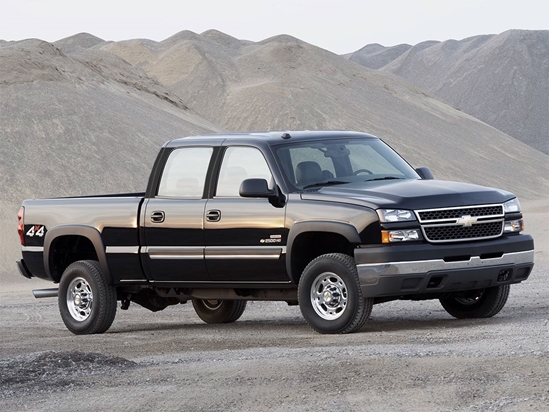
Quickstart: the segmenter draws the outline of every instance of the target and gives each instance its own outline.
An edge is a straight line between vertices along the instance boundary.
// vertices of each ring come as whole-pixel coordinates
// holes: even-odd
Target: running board
[[[39,289],[33,290],[33,294],[35,298],[42,298],[57,297],[58,295],[58,289],[56,288],[52,288],[48,289]]]

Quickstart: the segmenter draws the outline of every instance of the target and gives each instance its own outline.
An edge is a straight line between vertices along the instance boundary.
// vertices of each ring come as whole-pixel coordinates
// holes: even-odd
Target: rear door
[[[285,266],[287,231],[284,226],[285,208],[273,207],[266,198],[244,198],[239,195],[240,183],[247,178],[264,178],[272,185],[274,184],[273,175],[261,151],[255,147],[239,145],[227,147],[224,153],[213,198],[207,201],[205,213],[205,254],[208,273],[212,280],[236,282],[288,282]]]
[[[156,195],[146,201],[142,215],[143,219],[145,245],[142,249],[142,254],[149,279],[159,282],[185,282],[208,281],[208,277],[204,260],[204,235],[205,187],[214,149],[207,146],[175,148],[170,154],[165,165]]]

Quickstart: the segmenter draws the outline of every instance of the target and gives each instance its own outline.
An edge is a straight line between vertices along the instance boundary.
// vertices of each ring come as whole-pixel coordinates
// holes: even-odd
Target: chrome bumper
[[[460,261],[447,261],[439,259],[363,264],[357,264],[359,281],[365,297],[387,296],[468,290],[520,282],[527,279],[533,266],[534,250],[527,251],[507,253],[498,258],[482,258],[478,256],[473,256],[466,260]]]

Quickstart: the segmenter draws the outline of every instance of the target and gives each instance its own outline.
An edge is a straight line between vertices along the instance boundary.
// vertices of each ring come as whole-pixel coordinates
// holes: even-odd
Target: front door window
[[[216,197],[239,197],[239,189],[243,180],[250,178],[265,178],[270,185],[272,181],[272,176],[265,159],[262,154],[258,149],[249,147],[230,147],[226,150],[220,172],[216,193]]]

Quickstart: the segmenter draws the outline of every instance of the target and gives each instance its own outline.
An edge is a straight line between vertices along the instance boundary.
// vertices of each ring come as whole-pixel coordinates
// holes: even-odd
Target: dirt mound
[[[371,69],[380,69],[394,60],[413,47],[411,45],[403,44],[391,47],[385,47],[376,43],[367,45],[355,52],[345,56],[351,60]]]
[[[31,392],[50,393],[86,385],[86,378],[91,375],[113,375],[130,368],[136,368],[138,364],[123,358],[108,356],[96,353],[87,353],[76,351],[47,351],[18,357],[6,360],[0,360],[0,398],[27,395]]]
[[[80,33],[75,35],[62,39],[53,43],[57,47],[62,50],[66,53],[73,52],[82,49],[87,49],[95,46],[104,42],[104,40],[88,33]]]
[[[348,57],[352,60],[365,66],[393,73],[430,92],[448,103],[549,155],[549,128],[547,124],[549,107],[549,30],[510,30],[498,35],[485,35],[472,37],[458,41],[452,40],[441,42],[424,42],[409,48],[386,48],[375,45],[366,46]]]

